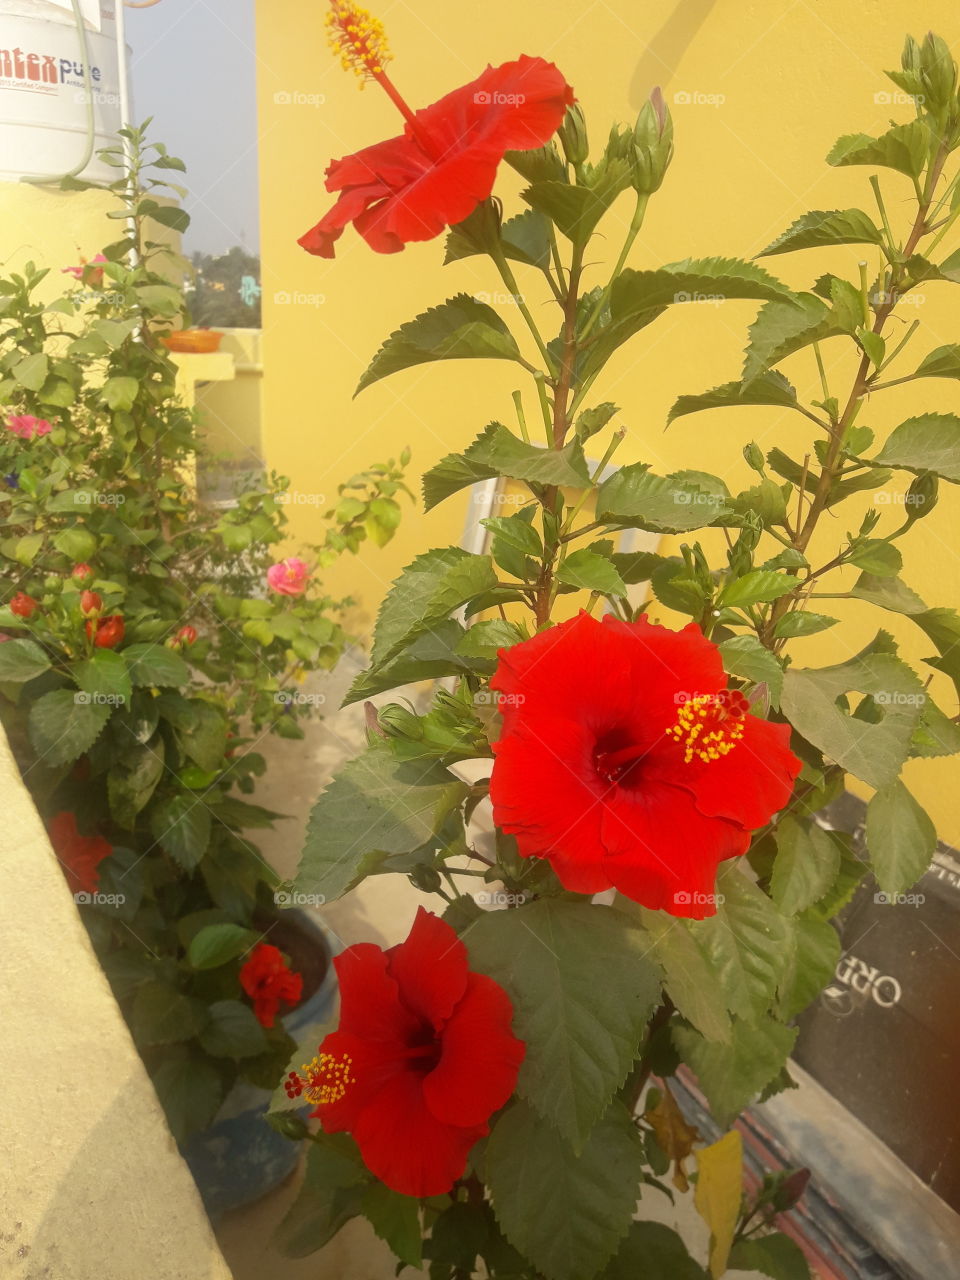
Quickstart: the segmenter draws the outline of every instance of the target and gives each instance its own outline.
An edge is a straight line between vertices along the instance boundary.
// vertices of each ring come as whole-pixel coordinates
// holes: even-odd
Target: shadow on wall
[[[647,46],[646,51],[639,61],[631,80],[629,98],[632,107],[639,112],[654,86],[669,81],[681,64],[686,49],[690,46],[718,0],[678,0],[673,10]]]

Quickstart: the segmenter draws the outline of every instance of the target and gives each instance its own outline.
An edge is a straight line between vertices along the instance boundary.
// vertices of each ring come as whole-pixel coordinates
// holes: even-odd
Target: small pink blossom
[[[81,258],[80,264],[76,266],[69,266],[62,269],[62,274],[70,274],[80,281],[84,280],[84,272],[89,268],[96,268],[98,264],[107,263],[107,259],[104,255],[98,254],[91,261]],[[99,271],[95,270],[91,275],[91,283],[99,283],[102,279],[103,273],[101,268]]]
[[[52,425],[49,421],[30,415],[13,415],[7,419],[6,426],[13,434],[25,440],[29,440],[46,435],[52,430]]]
[[[297,557],[291,557],[269,567],[266,575],[268,584],[272,590],[280,594],[290,596],[298,596],[303,594],[306,588],[310,570],[303,560]]]

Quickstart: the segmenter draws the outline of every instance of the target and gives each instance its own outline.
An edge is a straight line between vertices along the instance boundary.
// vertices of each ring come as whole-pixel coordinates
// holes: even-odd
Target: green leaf
[[[132,695],[132,686],[126,662],[121,654],[107,650],[100,650],[90,658],[82,661],[74,666],[72,674],[79,689],[110,704],[129,703]]]
[[[204,1027],[207,1015],[206,1006],[199,1000],[193,999],[169,984],[157,981],[147,983],[139,988],[132,1007],[131,1024],[134,1038],[139,1046],[171,1044],[190,1039]]]
[[[788,923],[765,894],[731,863],[722,864],[717,880],[718,905],[716,915],[688,926],[725,992],[726,1006],[742,1019],[757,1018],[770,1006],[784,970],[789,929]]]
[[[28,355],[19,360],[11,369],[12,374],[17,383],[28,390],[36,392],[40,390],[47,378],[49,369],[49,360],[47,356],[39,351]]]
[[[211,1123],[223,1100],[224,1084],[218,1069],[200,1053],[190,1053],[184,1048],[165,1055],[159,1065],[151,1074],[152,1081],[165,1112],[168,1124],[175,1140],[182,1143],[192,1134],[207,1127]]]
[[[228,734],[227,720],[222,712],[202,699],[191,699],[191,712],[189,721],[177,729],[178,739],[185,752],[202,770],[213,771],[223,766]]]
[[[718,604],[722,607],[742,607],[761,602],[771,602],[792,591],[797,587],[797,578],[792,575],[759,569],[750,571],[726,584],[718,597]]]
[[[31,741],[46,766],[52,768],[73,762],[93,745],[110,716],[113,708],[106,704],[80,700],[74,690],[62,689],[46,693],[32,705],[29,715],[29,733]]]
[[[629,317],[674,303],[695,301],[706,296],[720,300],[735,299],[792,299],[792,291],[763,268],[741,259],[716,257],[703,259],[686,259],[655,270],[624,270],[616,279],[611,293],[610,310],[612,322],[616,324]]]
[[[597,592],[603,595],[626,596],[627,587],[612,561],[605,556],[585,548],[568,555],[555,571],[555,580],[575,587]]]
[[[729,511],[721,496],[673,477],[662,477],[651,474],[645,464],[631,464],[620,469],[600,486],[596,496],[597,520],[664,533],[684,532],[710,524]]]
[[[928,413],[908,419],[893,431],[874,462],[880,465],[895,467],[919,474],[931,471],[954,483],[960,483],[960,417],[953,414]]]
[[[739,1242],[731,1250],[728,1263],[731,1269],[746,1271],[756,1271],[775,1280],[810,1280],[811,1272],[804,1254],[795,1241],[780,1232]]]
[[[869,217],[859,209],[852,208],[840,211],[812,211],[801,216],[783,233],[763,250],[758,256],[771,256],[805,248],[844,244],[864,243],[879,245],[883,242],[882,234]]]
[[[792,302],[779,301],[769,302],[761,308],[756,320],[749,330],[750,341],[745,353],[743,380],[749,382],[767,373],[769,366],[776,364],[789,355],[815,342],[843,334],[845,330],[829,307],[813,293],[797,294]]]
[[[375,627],[372,660],[375,667],[393,657],[431,627],[448,618],[451,613],[475,596],[495,585],[496,577],[489,557],[471,554],[456,546],[444,549],[436,549],[421,555],[405,568],[387,594],[381,606]]]
[[[930,865],[936,848],[937,839],[935,827],[929,817],[898,778],[876,792],[868,804],[866,816],[866,844],[872,867],[882,891],[890,896],[903,893],[913,886]]]
[[[780,984],[776,1013],[782,1020],[787,1021],[795,1017],[817,998],[833,977],[841,955],[841,945],[838,933],[830,922],[812,913],[797,916],[793,921],[788,963]]]
[[[902,556],[896,546],[881,539],[867,539],[854,547],[849,556],[849,562],[875,577],[895,577],[902,568]]]
[[[323,1247],[349,1219],[359,1215],[369,1177],[352,1139],[347,1134],[330,1134],[308,1144],[304,1179],[297,1197],[277,1228],[272,1243],[283,1256],[294,1258],[306,1257]]]
[[[602,1280],[705,1280],[706,1272],[690,1255],[681,1237],[669,1227],[657,1221],[647,1220],[633,1222],[628,1234],[616,1256],[603,1273]]]
[[[505,256],[509,259],[540,268],[546,267],[550,260],[550,221],[532,208],[502,223],[500,230],[500,239]],[[444,265],[486,252],[481,244],[468,233],[461,223],[452,228],[446,240]]]
[[[742,1136],[738,1130],[732,1130],[710,1145],[696,1151],[698,1172],[694,1195],[695,1206],[710,1230],[709,1255],[710,1274],[716,1280],[725,1274],[743,1199],[743,1159]]]
[[[540,556],[543,551],[542,541],[538,533],[521,514],[505,517],[493,517],[482,520],[482,525],[490,530],[501,542],[525,555]]]
[[[730,1018],[726,1011],[726,995],[710,962],[684,921],[662,912],[633,907],[653,942],[653,954],[663,969],[666,991],[681,1014],[709,1040],[729,1041],[731,1033]]]
[[[659,994],[659,974],[644,956],[648,946],[645,934],[609,908],[571,900],[544,899],[508,912],[485,913],[464,936],[473,968],[489,975],[506,990],[514,1006],[514,1032],[528,1046],[516,1089],[580,1151],[592,1128],[627,1075]]]
[[[935,608],[911,614],[913,620],[933,642],[938,650],[939,657],[925,660],[931,666],[949,676],[960,694],[960,617],[955,610],[947,608]]]
[[[581,1155],[574,1155],[558,1130],[540,1118],[527,1103],[516,1102],[500,1116],[489,1139],[485,1155],[485,1169],[496,1215],[505,1235],[546,1280],[583,1280],[603,1267],[630,1228],[644,1167],[643,1149],[626,1109],[616,1101],[594,1128]]]
[[[613,402],[604,402],[599,405],[580,413],[576,420],[574,429],[577,439],[583,443],[599,432],[620,410]]]
[[[76,525],[59,531],[53,539],[54,545],[58,550],[71,559],[80,562],[92,557],[97,547],[97,540],[90,531],[80,525]]]
[[[420,364],[439,360],[465,358],[490,358],[520,360],[520,352],[507,326],[494,309],[464,293],[460,293],[403,325],[385,341],[361,379],[355,394],[390,374]]]
[[[695,1072],[715,1118],[723,1126],[729,1124],[782,1070],[793,1048],[798,1032],[768,1017],[752,1022],[734,1019],[732,1040],[729,1045],[705,1040],[698,1032],[680,1025],[673,1029],[673,1037],[682,1058]]]
[[[209,1022],[199,1036],[199,1042],[204,1051],[214,1057],[241,1059],[256,1056],[267,1051],[268,1045],[264,1031],[250,1007],[237,1000],[222,1000],[211,1003],[208,1008]]]
[[[621,185],[618,181],[619,171],[612,170],[607,180],[595,187],[573,186],[563,182],[548,181],[535,183],[521,192],[522,198],[536,210],[554,223],[558,230],[576,245],[585,245],[601,219],[620,193]]]
[[[14,556],[17,562],[29,568],[34,564],[45,540],[43,534],[29,534],[17,539]]]
[[[775,371],[769,371],[748,382],[735,381],[727,383],[699,395],[680,396],[669,411],[668,424],[673,422],[676,418],[708,409],[722,407],[739,407],[751,405],[766,405],[798,409],[797,392],[783,375]]]
[[[380,692],[418,681],[460,674],[477,669],[477,663],[471,660],[471,654],[463,654],[459,646],[467,634],[460,622],[450,619],[438,623],[389,661],[360,673],[354,681],[342,705],[346,706],[369,698]],[[512,639],[500,643],[516,643],[520,636],[514,633]]]
[[[772,704],[778,706],[783,680],[783,668],[776,656],[753,635],[739,635],[722,642],[718,647],[726,673],[756,683],[764,683],[768,687]]]
[[[179,233],[185,232],[189,227],[191,221],[190,216],[185,210],[173,205],[160,205],[151,201],[152,206],[148,212],[148,216],[154,221]],[[171,164],[164,167],[176,168],[177,164]]]
[[[424,509],[429,510],[460,489],[500,475],[534,484],[586,488],[590,481],[580,442],[576,439],[559,451],[545,449],[520,440],[500,424],[495,422],[489,424],[463,454],[449,454],[423,476]]]
[[[163,774],[165,749],[162,737],[158,737],[153,744],[128,744],[120,757],[112,766],[107,775],[107,789],[110,812],[115,821],[127,830],[134,830],[137,817],[150,800]]]
[[[914,373],[912,377],[940,377],[956,379],[960,379],[960,344],[947,344],[939,347],[929,353],[923,360]]]
[[[28,681],[50,669],[51,663],[45,652],[32,639],[12,639],[0,644],[0,683],[20,684]]]
[[[788,915],[797,915],[824,897],[836,880],[840,867],[840,852],[827,833],[814,822],[802,823],[789,816],[782,819],[777,827],[776,836],[778,852],[774,863],[770,886],[772,897],[779,908]]]
[[[198,930],[189,943],[187,959],[192,968],[199,970],[217,968],[251,949],[259,939],[257,932],[234,923],[225,922],[207,925]]]
[[[419,1268],[422,1262],[422,1231],[420,1219],[420,1204],[416,1198],[400,1194],[379,1182],[372,1182],[363,1196],[361,1211],[371,1224],[376,1234],[385,1241],[400,1261],[410,1267]]]
[[[863,573],[851,590],[853,596],[893,612],[909,615],[925,613],[928,609],[922,599],[897,577],[878,577]]]
[[[786,716],[802,736],[842,767],[873,787],[882,788],[896,779],[909,751],[911,738],[918,722],[924,697],[920,681],[911,669],[891,654],[865,654],[843,664],[821,669],[789,669],[785,676],[781,707]],[[883,713],[879,723],[871,723],[844,713],[836,700],[854,690],[871,696]]]
[[[137,643],[124,648],[122,655],[127,662],[132,684],[139,686],[178,687],[187,684],[190,679],[190,669],[179,655],[161,644],[153,643]]]
[[[928,696],[922,710],[920,722],[914,734],[911,745],[911,755],[929,758],[960,752],[960,724],[949,718],[933,702]]]
[[[818,633],[838,623],[838,619],[803,609],[796,609],[782,616],[778,621],[774,629],[774,633],[777,638],[798,638]]]
[[[891,168],[911,177],[919,177],[923,170],[927,157],[929,138],[927,127],[920,119],[895,126],[879,137],[875,138],[864,133],[845,135],[837,140],[827,157],[827,163],[839,167],[855,165]]]
[[[189,794],[180,794],[172,797],[153,809],[150,816],[151,833],[160,846],[182,867],[188,871],[193,870],[201,860],[209,844],[211,829],[211,813],[204,802]]]
[[[296,887],[305,892],[323,894],[329,903],[342,895],[363,874],[362,862],[371,853],[386,855],[409,853],[422,847],[438,828],[461,787],[443,765],[432,759],[397,762],[386,748],[376,747],[353,759],[339,771],[316,802],[310,816]]]
[[[108,379],[101,389],[101,397],[111,410],[129,411],[133,406],[139,391],[139,384],[136,378],[125,376],[116,376]]]

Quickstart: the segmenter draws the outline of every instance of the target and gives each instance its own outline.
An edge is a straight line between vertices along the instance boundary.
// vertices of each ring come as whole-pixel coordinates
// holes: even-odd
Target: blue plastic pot
[[[214,1222],[227,1212],[257,1200],[282,1183],[294,1170],[300,1157],[300,1145],[276,1132],[264,1119],[272,1096],[269,1091],[239,1081],[228,1095],[210,1127],[190,1137],[180,1148],[199,1190],[208,1215]],[[310,997],[282,1019],[285,1030],[298,1041],[310,1026],[331,1019],[336,1002],[337,986],[335,970],[330,962],[322,983]],[[339,939],[306,912],[289,913],[331,958],[343,949]]]

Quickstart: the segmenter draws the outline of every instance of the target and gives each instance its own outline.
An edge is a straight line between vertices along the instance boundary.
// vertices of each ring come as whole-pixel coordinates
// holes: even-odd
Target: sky
[[[145,9],[126,8],[126,37],[132,50],[130,68],[135,120],[153,116],[152,139],[165,143],[170,153],[184,159],[189,197],[183,202],[193,221],[184,239],[184,250],[218,254],[239,243],[255,254],[259,249],[254,31],[254,0],[162,0]]]

